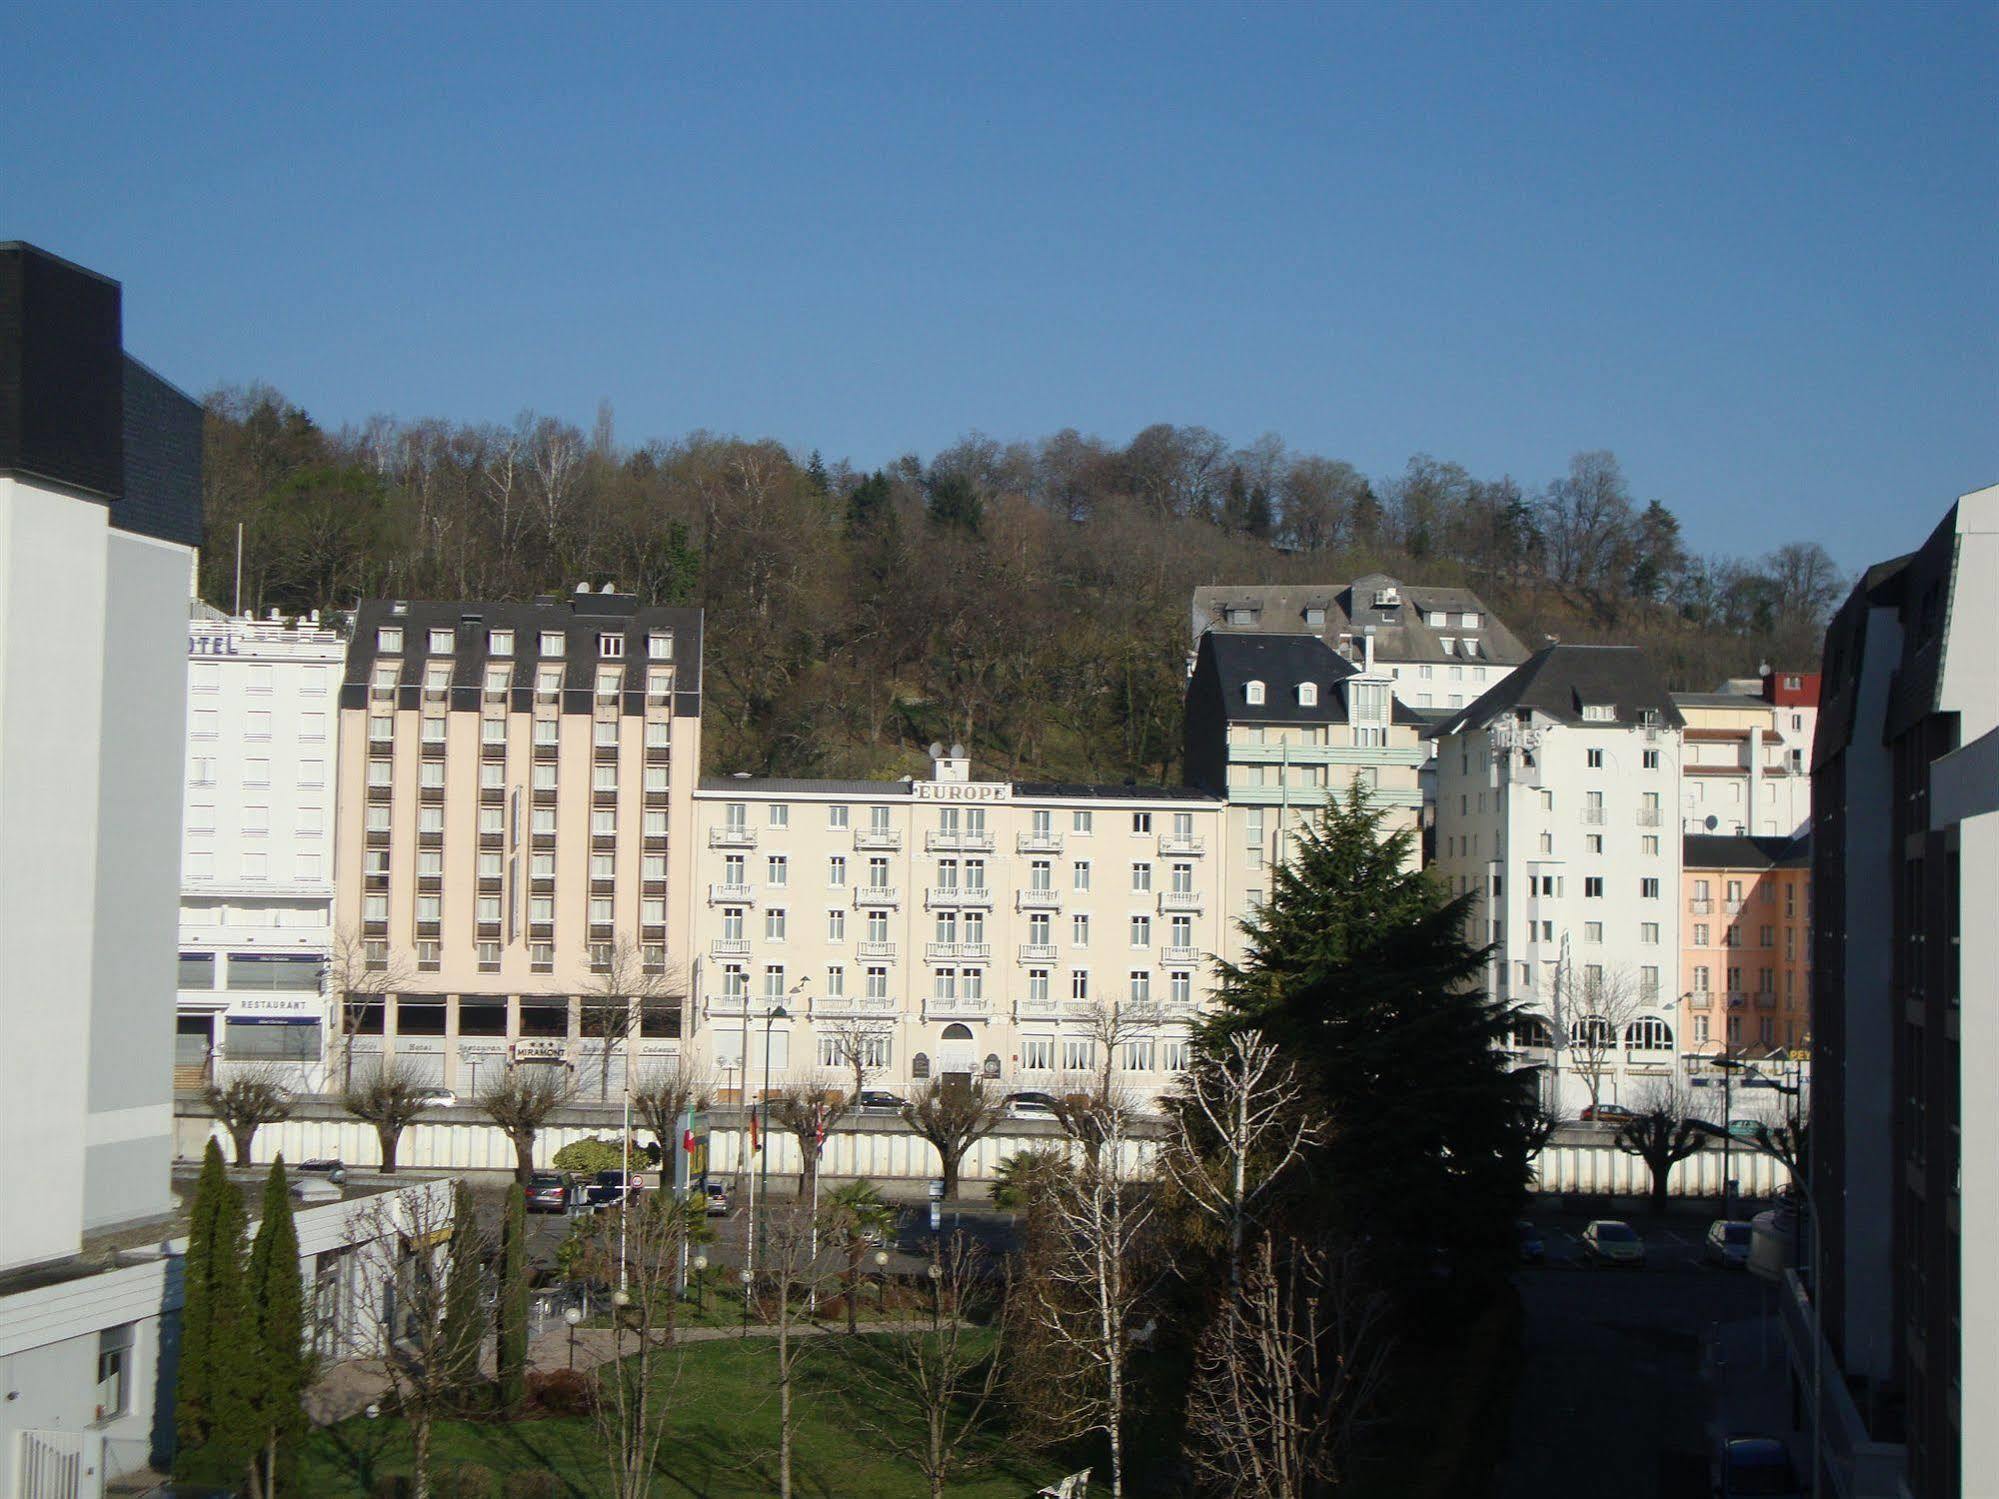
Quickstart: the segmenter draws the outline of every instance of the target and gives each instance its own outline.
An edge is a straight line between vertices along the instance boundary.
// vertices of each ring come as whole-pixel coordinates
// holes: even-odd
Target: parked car
[[[858,1094],[857,1107],[863,1111],[876,1111],[899,1112],[906,1106],[906,1100],[893,1092],[882,1090],[863,1090]]]
[[[1755,1496],[1759,1499],[1797,1499],[1805,1493],[1807,1487],[1799,1476],[1785,1444],[1777,1438],[1760,1436],[1737,1436],[1723,1441],[1711,1464],[1712,1492],[1720,1499],[1735,1499],[1739,1496]]]
[[[572,1185],[568,1176],[552,1173],[536,1173],[531,1176],[526,1189],[526,1210],[531,1213],[567,1213],[572,1201]]]
[[[1538,1264],[1545,1260],[1545,1245],[1539,1230],[1531,1223],[1525,1220],[1517,1220],[1516,1229],[1520,1259],[1523,1263]]]
[[[645,1189],[644,1175],[637,1171],[630,1172],[628,1177],[622,1170],[612,1169],[597,1173],[585,1189],[585,1200],[592,1206],[614,1205],[623,1201],[627,1195],[637,1195]]]
[[[1595,1263],[1644,1267],[1646,1256],[1644,1241],[1629,1224],[1619,1220],[1594,1220],[1583,1230],[1582,1243],[1586,1260]]]
[[[322,1176],[336,1184],[344,1183],[347,1175],[344,1162],[337,1158],[316,1158],[303,1161],[293,1168],[295,1172]]]
[[[1727,1122],[1726,1131],[1732,1138],[1758,1144],[1763,1143],[1767,1130],[1767,1125],[1761,1121],[1746,1119],[1732,1119]]]
[[[730,1201],[725,1187],[719,1182],[710,1180],[702,1183],[702,1190],[706,1199],[706,1211],[709,1216],[726,1216],[730,1210]]]
[[[1747,1266],[1753,1240],[1753,1229],[1750,1221],[1718,1219],[1711,1223],[1705,1241],[1705,1256],[1708,1261],[1729,1268],[1743,1268]]]
[[[1636,1116],[1630,1108],[1614,1103],[1600,1103],[1583,1107],[1578,1116],[1579,1121],[1621,1125],[1633,1120]]]
[[[457,1094],[451,1089],[440,1087],[426,1090],[419,1095],[417,1101],[422,1108],[444,1108],[455,1107],[459,1102]]]
[[[1025,1094],[1014,1094],[1006,1100],[1003,1111],[1004,1117],[1017,1120],[1042,1120],[1054,1123],[1059,1118],[1052,1102],[1045,1095]]]

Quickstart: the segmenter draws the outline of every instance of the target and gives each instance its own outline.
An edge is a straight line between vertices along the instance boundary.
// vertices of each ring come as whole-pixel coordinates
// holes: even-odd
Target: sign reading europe
[[[919,800],[970,802],[994,802],[1011,800],[1012,789],[1011,782],[988,783],[917,781],[912,783],[913,798]]]

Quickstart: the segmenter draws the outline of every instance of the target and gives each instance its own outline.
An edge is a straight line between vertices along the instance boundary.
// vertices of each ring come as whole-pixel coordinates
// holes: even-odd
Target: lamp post
[[[926,1272],[932,1288],[932,1311],[933,1333],[939,1332],[941,1326],[940,1307],[941,1282],[943,1274],[941,1266],[933,1255],[933,1259]]]
[[[742,1337],[747,1338],[753,1279],[753,1272],[746,1266],[739,1274],[743,1289]]]
[[[886,1268],[890,1257],[886,1250],[877,1250],[873,1256],[877,1274],[878,1286],[878,1310],[885,1319]]]
[[[766,1012],[766,1042],[764,1052],[764,1074],[762,1094],[755,1105],[755,1118],[759,1126],[758,1160],[755,1174],[750,1178],[751,1198],[750,1211],[746,1221],[745,1302],[745,1330],[747,1326],[750,1292],[748,1288],[753,1278],[758,1223],[761,1206],[759,1199],[767,1194],[767,1166],[770,1149],[768,1134],[768,1095],[771,1078],[771,1051],[774,1022],[790,1016],[780,1001]],[[744,1059],[745,1080],[748,1075],[747,1058]]]
[[[1734,1187],[1731,1169],[1733,1132],[1731,1083],[1734,1072],[1742,1063],[1723,1054],[1714,1059],[1714,1065],[1721,1071],[1724,1089],[1723,1150],[1724,1163],[1723,1204],[1725,1219],[1734,1219]]]
[[[696,1277],[697,1303],[697,1315],[705,1314],[705,1275],[709,1262],[705,1253],[699,1253],[694,1256],[692,1264]]]
[[[568,1329],[568,1369],[574,1370],[576,1330],[583,1319],[583,1312],[579,1306],[571,1305],[562,1314]]]

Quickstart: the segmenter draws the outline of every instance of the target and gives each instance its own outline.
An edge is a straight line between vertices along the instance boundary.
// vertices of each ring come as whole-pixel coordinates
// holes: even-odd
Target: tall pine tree
[[[461,1181],[454,1185],[452,1239],[449,1253],[440,1338],[440,1352],[448,1380],[458,1388],[461,1403],[470,1408],[479,1378],[479,1357],[484,1333],[481,1300],[481,1243],[468,1187]]]
[[[497,1342],[496,1357],[499,1407],[509,1413],[518,1409],[525,1399],[525,1384],[529,1290],[525,1245],[526,1233],[525,1196],[520,1184],[509,1184],[502,1230],[500,1279],[497,1310]]]
[[[1287,861],[1274,870],[1268,902],[1243,925],[1249,946],[1242,965],[1221,964],[1221,1005],[1208,1023],[1211,1038],[1249,1027],[1271,1038],[1310,1078],[1334,1124],[1321,1156],[1330,1225],[1380,1248],[1378,1274],[1408,1292],[1440,1262],[1473,1287],[1505,1267],[1512,1253],[1511,1222],[1526,1189],[1528,1100],[1497,1051],[1511,1014],[1479,989],[1485,952],[1466,939],[1471,897],[1452,898],[1426,873],[1410,869],[1414,833],[1384,834],[1385,812],[1357,785],[1344,802],[1334,799],[1299,831]]]
[[[176,1430],[175,1474],[180,1477],[236,1483],[241,1480],[254,1441],[251,1406],[256,1357],[243,1333],[248,1317],[245,1256],[245,1212],[241,1194],[228,1177],[220,1146],[211,1138],[192,1206],[189,1245],[183,1264],[183,1293],[175,1412]]]
[[[260,1220],[248,1260],[247,1299],[254,1335],[250,1340],[256,1363],[256,1376],[249,1391],[249,1428],[255,1438],[250,1457],[252,1495],[272,1499],[293,1469],[296,1444],[305,1429],[302,1400],[308,1377],[308,1362],[304,1347],[303,1298],[298,1241],[289,1186],[281,1156],[273,1162],[266,1183]]]

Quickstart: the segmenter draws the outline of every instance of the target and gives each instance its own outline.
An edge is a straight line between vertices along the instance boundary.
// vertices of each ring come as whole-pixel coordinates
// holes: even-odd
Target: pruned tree
[[[1795,1179],[1803,1179],[1809,1157],[1810,1121],[1809,1105],[1801,1093],[1793,1093],[1782,1118],[1777,1122],[1764,1125],[1753,1142],[1761,1150],[1783,1164]]]
[[[681,1148],[681,1121],[691,1111],[707,1107],[712,1090],[712,1080],[707,1073],[678,1055],[652,1063],[632,1084],[630,1098],[632,1109],[646,1131],[652,1135],[660,1151],[661,1184],[664,1189],[673,1179],[673,1154]]]
[[[410,985],[417,972],[406,954],[383,939],[364,938],[349,927],[341,927],[333,935],[326,969],[328,990],[336,1000],[336,1032],[333,1043],[335,1055],[328,1059],[339,1068],[339,1085],[343,1091],[353,1084],[353,1041],[361,1014],[370,1004],[386,1004],[391,996]]]
[[[787,1083],[766,1099],[765,1110],[778,1127],[792,1135],[797,1144],[801,1161],[796,1185],[800,1198],[808,1196],[808,1182],[816,1177],[828,1129],[837,1110],[828,1089],[812,1083]]]
[[[1686,1098],[1676,1086],[1660,1083],[1649,1090],[1641,1108],[1616,1131],[1615,1144],[1621,1152],[1643,1159],[1651,1175],[1650,1208],[1656,1215],[1666,1212],[1670,1174],[1674,1165],[1700,1152],[1709,1130],[1691,1115]]]
[[[894,1030],[893,1021],[874,1015],[854,1014],[814,1020],[816,1036],[830,1049],[833,1067],[852,1082],[844,1100],[849,1110],[858,1108],[860,1096],[872,1079],[882,1071]]]
[[[211,1086],[205,1095],[211,1112],[229,1133],[234,1147],[234,1164],[238,1167],[250,1167],[252,1146],[258,1128],[291,1118],[294,1097],[277,1069],[261,1065],[235,1068],[226,1083]]]
[[[1252,1249],[1246,1276],[1227,1296],[1197,1343],[1188,1406],[1188,1452],[1196,1474],[1219,1492],[1262,1499],[1298,1499],[1335,1490],[1344,1475],[1344,1459],[1381,1386],[1392,1341],[1387,1331],[1387,1299],[1364,1285],[1358,1253],[1265,1236]]]
[[[1095,1158],[1056,1178],[1049,1200],[1047,1241],[1031,1275],[1016,1282],[1016,1299],[1025,1303],[1015,1316],[1015,1332],[1029,1334],[1037,1345],[1034,1361],[1041,1416],[1054,1432],[1073,1438],[1099,1432],[1110,1450],[1112,1499],[1121,1499],[1125,1491],[1125,1426],[1131,1398],[1128,1371],[1133,1321],[1150,1281],[1142,1256],[1146,1231],[1155,1211],[1151,1185],[1132,1172],[1128,1158],[1130,1112],[1113,1106],[1101,1114],[1106,1130]]]
[[[1168,1102],[1175,1128],[1163,1158],[1170,1179],[1193,1207],[1220,1227],[1227,1245],[1231,1284],[1239,1284],[1248,1235],[1262,1221],[1264,1204],[1284,1176],[1328,1130],[1297,1071],[1270,1042],[1253,1032],[1236,1031],[1204,1044]]]
[[[1592,1115],[1603,1099],[1605,1085],[1617,1071],[1628,1028],[1646,1008],[1635,974],[1626,968],[1587,964],[1580,969],[1565,961],[1556,982],[1557,1040],[1564,1044],[1568,1062],[1585,1087]]]
[[[479,1095],[479,1106],[503,1131],[517,1150],[516,1183],[525,1188],[534,1171],[533,1150],[538,1134],[557,1112],[572,1101],[575,1088],[566,1068],[540,1063],[517,1063],[495,1077]]]
[[[378,1361],[409,1430],[412,1452],[413,1499],[431,1499],[433,1479],[435,1423],[462,1408],[464,1392],[478,1374],[478,1342],[466,1340],[452,1312],[454,1303],[449,1267],[478,1262],[480,1255],[453,1242],[458,1234],[478,1234],[477,1225],[457,1212],[453,1192],[446,1183],[433,1181],[375,1198],[351,1221],[347,1246],[363,1284],[382,1288],[375,1295],[356,1298],[352,1353]]]
[[[872,1246],[884,1242],[892,1231],[896,1220],[895,1209],[882,1197],[876,1185],[864,1177],[842,1185],[828,1194],[820,1209],[820,1225],[845,1263],[843,1288],[848,1334],[857,1332],[857,1308],[862,1258]]]
[[[628,1059],[632,1040],[639,1032],[644,1014],[662,1008],[681,1009],[685,999],[685,987],[666,971],[664,962],[648,963],[644,947],[625,936],[609,944],[597,944],[592,955],[592,973],[579,998],[579,1026],[581,1037],[598,1042],[597,1096],[600,1101],[608,1100],[611,1060],[620,1047],[625,1047]]]
[[[1119,1056],[1127,1043],[1157,1027],[1162,1013],[1156,1005],[1111,1001],[1096,1001],[1073,1022],[1079,1035],[1088,1039],[1091,1067],[1064,1077],[1054,1110],[1066,1134],[1082,1148],[1086,1158],[1093,1161],[1108,1133],[1123,1126],[1126,1121],[1107,1116],[1137,1112],[1139,1100],[1123,1079]]]
[[[989,1330],[978,1327],[966,1315],[967,1304],[987,1294],[1005,1295],[1004,1282],[990,1287],[986,1256],[976,1241],[959,1231],[933,1245],[929,1270],[934,1311],[931,1321],[901,1319],[864,1342],[849,1345],[849,1370],[869,1399],[860,1406],[859,1425],[882,1448],[915,1468],[925,1477],[931,1499],[942,1499],[953,1480],[990,1459],[991,1450],[975,1444],[988,1428],[1000,1388],[1005,1332],[1004,1319],[996,1319]]]
[[[907,1126],[930,1143],[939,1155],[944,1196],[948,1199],[957,1195],[961,1163],[966,1152],[979,1140],[992,1133],[1002,1118],[1004,1100],[979,1077],[948,1087],[942,1079],[932,1079],[901,1111]]]
[[[356,1078],[351,1076],[341,1098],[346,1111],[374,1127],[380,1145],[381,1169],[386,1175],[396,1173],[400,1135],[424,1112],[424,1099],[434,1088],[427,1078],[405,1059],[378,1060]]]

